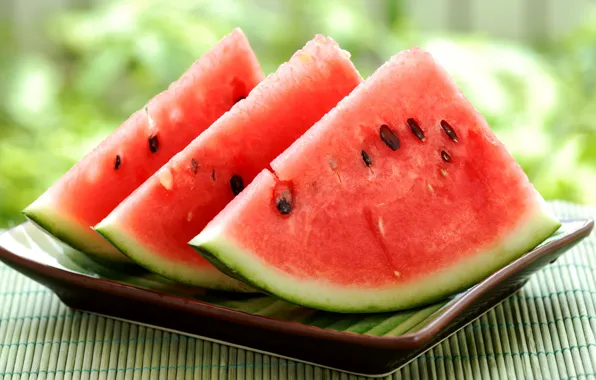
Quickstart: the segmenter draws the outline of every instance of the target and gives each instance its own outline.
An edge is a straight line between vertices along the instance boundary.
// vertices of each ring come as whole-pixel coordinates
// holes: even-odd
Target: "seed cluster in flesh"
[[[390,128],[388,124],[382,124],[379,128],[379,137],[387,147],[394,151],[400,149],[400,141],[395,131]],[[274,195],[276,207],[280,214],[285,215],[289,214],[293,208],[291,198],[278,194]],[[411,132],[422,142],[426,142],[426,137],[418,122],[413,118],[408,118],[406,122]],[[452,141],[456,143],[459,141],[455,130],[445,120],[441,120],[440,125],[443,130]],[[362,149],[360,153],[362,160],[367,167],[373,166],[373,161],[369,154],[366,150]],[[443,161],[449,163],[452,161],[451,155],[445,150],[440,150],[440,156]],[[339,173],[336,172],[337,164],[333,158],[329,158],[329,163],[330,167],[339,177]],[[440,172],[443,177],[447,177],[447,171],[443,168],[439,168]],[[431,192],[435,192],[433,188],[429,183],[427,186]],[[234,186],[231,179],[232,190],[234,191]]]
[[[388,147],[394,151],[400,148],[400,142],[396,133],[386,124],[381,124],[379,131],[379,135],[381,139]],[[422,142],[426,142],[426,137],[418,122],[413,118],[408,118],[407,123],[412,133]],[[450,139],[456,143],[459,141],[456,133],[449,123],[444,120],[441,120],[440,125]],[[361,154],[362,158],[367,166],[371,166],[372,162],[371,158],[365,150],[361,150]],[[452,159],[450,154],[445,150],[441,150],[440,155],[443,161],[447,162],[451,162]]]

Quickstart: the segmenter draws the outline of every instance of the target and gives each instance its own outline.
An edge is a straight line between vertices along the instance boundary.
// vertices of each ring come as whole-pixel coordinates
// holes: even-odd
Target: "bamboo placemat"
[[[353,379],[357,377],[189,337],[72,310],[63,305],[52,292],[0,263],[0,379],[289,379]],[[390,377],[396,379],[474,379],[478,378],[519,379],[596,379],[596,238],[593,234],[553,264],[536,273],[521,291]],[[551,202],[552,207],[560,218],[596,217],[596,209],[563,202]]]

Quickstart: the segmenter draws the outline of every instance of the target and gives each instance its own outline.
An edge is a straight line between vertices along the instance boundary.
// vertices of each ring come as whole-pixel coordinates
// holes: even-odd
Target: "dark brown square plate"
[[[30,223],[24,223],[0,235],[0,261],[53,290],[64,303],[70,307],[199,337],[282,357],[353,373],[372,376],[385,375],[396,370],[474,320],[511,295],[524,285],[532,273],[554,261],[590,233],[594,223],[590,220],[566,220],[558,231],[538,247],[468,290],[437,304],[402,312],[359,315],[328,313],[290,304],[270,296],[229,294],[178,285],[153,274],[141,271],[134,273],[117,272],[90,260],[84,255],[61,244]]]

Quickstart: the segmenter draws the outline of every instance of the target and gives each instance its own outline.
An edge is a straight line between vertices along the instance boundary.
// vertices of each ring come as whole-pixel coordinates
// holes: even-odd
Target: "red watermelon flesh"
[[[229,279],[194,251],[188,243],[230,200],[278,155],[348,94],[361,82],[361,78],[346,53],[330,38],[317,36],[263,81],[251,93],[248,98],[240,102],[162,168],[110,214],[96,229],[123,252],[141,265],[166,277],[185,283],[207,287],[231,289]]]
[[[416,47],[396,55],[271,163],[274,173],[264,169],[245,191],[228,204],[190,244],[215,264],[256,287],[292,302],[316,308],[341,312],[367,312],[397,310],[425,304],[467,288],[528,251],[552,234],[560,226],[519,166],[492,132],[486,122],[467,100],[442,68],[435,63],[431,55]]]
[[[113,133],[65,174],[44,194],[24,210],[25,215],[43,228],[69,245],[98,259],[119,262],[131,262],[91,228],[105,217],[126,197],[174,155],[181,150],[240,99],[246,96],[263,79],[263,73],[244,33],[236,28],[231,34],[227,35],[197,61],[175,82],[166,90],[153,98],[141,109],[133,114]]]

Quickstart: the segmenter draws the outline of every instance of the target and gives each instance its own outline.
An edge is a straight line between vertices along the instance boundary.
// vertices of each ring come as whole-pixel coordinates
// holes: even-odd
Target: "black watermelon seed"
[[[292,209],[292,205],[289,201],[282,197],[277,200],[277,202],[276,206],[278,210],[282,215],[286,215],[290,213]]]
[[[152,153],[156,153],[158,151],[159,147],[159,143],[158,139],[156,135],[149,137],[149,146],[150,150]]]
[[[212,170],[211,177],[214,182],[216,179],[215,169],[213,168]]]
[[[425,137],[424,133],[416,121],[412,118],[407,118],[407,122],[412,132],[419,140],[424,142],[426,138]]]
[[[440,123],[442,128],[453,142],[458,142],[458,138],[456,133],[450,125],[445,120],[441,120],[441,122]]]
[[[120,155],[116,155],[114,168],[116,169],[114,170],[118,170],[121,165],[121,159]]]
[[[385,144],[391,149],[395,151],[400,148],[400,143],[399,139],[396,134],[392,131],[388,125],[384,124],[383,123],[380,127],[379,134],[380,132],[380,137]]]
[[[237,103],[242,100],[243,100],[247,97],[243,96],[238,97],[235,101],[235,103]]]
[[[230,179],[230,184],[232,191],[235,196],[239,194],[244,188],[244,183],[242,177],[236,174],[234,174]]]
[[[192,160],[191,158],[191,168],[190,168],[193,174],[196,174],[199,166],[197,161],[193,158]]]
[[[451,162],[451,156],[445,151],[443,150],[439,153],[441,154],[441,158],[446,162]]]
[[[274,190],[274,197],[275,205],[277,209],[280,214],[285,215],[290,214],[293,208],[293,201],[292,190],[293,184],[287,181],[279,182]]]
[[[361,156],[363,160],[367,167],[369,167],[372,165],[372,161],[370,157],[366,151],[364,150],[361,151]]]

